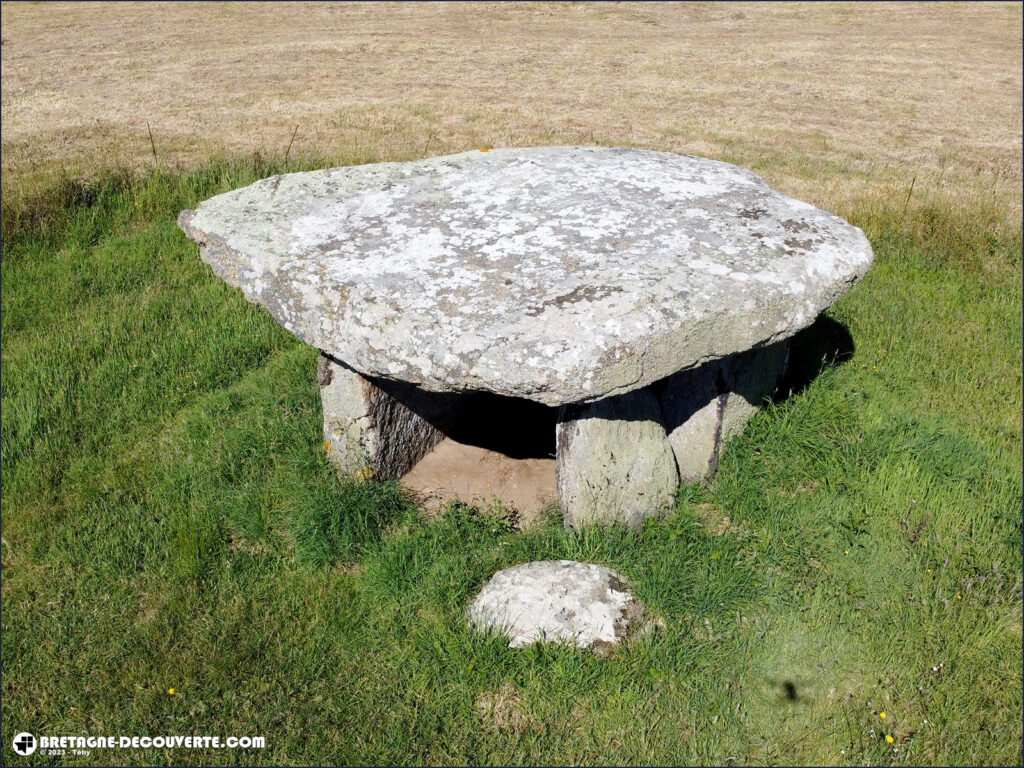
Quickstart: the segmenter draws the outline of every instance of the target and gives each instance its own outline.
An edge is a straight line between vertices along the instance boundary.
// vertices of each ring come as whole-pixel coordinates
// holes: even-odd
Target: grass
[[[563,763],[1020,764],[1022,735],[1021,230],[993,197],[864,195],[839,212],[866,230],[876,249],[876,264],[864,280],[797,341],[792,395],[766,407],[729,446],[712,484],[683,490],[671,515],[636,532],[594,529],[567,536],[556,520],[519,534],[500,516],[460,507],[429,523],[393,484],[339,485],[322,452],[314,353],[211,274],[173,220],[180,209],[256,178],[251,164],[221,162],[189,174],[111,174],[90,182],[66,182],[34,198],[4,199],[2,263],[2,747],[7,764],[256,764]],[[604,563],[626,574],[667,628],[604,659],[562,648],[508,649],[468,631],[461,610],[494,570],[525,560],[562,557]],[[8,746],[22,730],[53,735],[264,735],[265,750],[123,750],[19,759]]]

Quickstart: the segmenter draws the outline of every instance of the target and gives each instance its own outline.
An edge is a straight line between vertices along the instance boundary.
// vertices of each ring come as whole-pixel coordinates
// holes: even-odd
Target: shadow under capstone
[[[617,521],[638,526],[652,507],[649,496],[645,506],[631,511],[615,501],[615,473],[624,472],[623,498],[634,493],[636,472],[657,475],[658,506],[669,506],[679,484],[706,481],[714,474],[725,442],[737,433],[767,400],[778,402],[805,389],[824,368],[841,364],[853,354],[853,340],[846,327],[830,318],[820,316],[815,323],[789,339],[727,356],[672,375],[639,390],[591,402],[552,407],[524,399],[477,391],[433,393],[413,384],[361,375],[337,359],[322,354],[318,374],[325,412],[325,445],[340,473],[399,479],[431,509],[453,499],[477,505],[497,500],[519,513],[526,522],[557,500],[588,513],[581,516],[566,511],[566,525],[577,527],[588,522],[590,508],[605,504],[624,508]],[[590,492],[592,472],[605,484]],[[579,493],[595,497],[580,501]],[[650,494],[652,486],[639,490]]]
[[[772,396],[773,402],[779,403],[794,395],[801,394],[825,370],[843,365],[851,359],[855,350],[854,340],[847,326],[825,315],[819,315],[815,322],[791,337],[789,363]]]

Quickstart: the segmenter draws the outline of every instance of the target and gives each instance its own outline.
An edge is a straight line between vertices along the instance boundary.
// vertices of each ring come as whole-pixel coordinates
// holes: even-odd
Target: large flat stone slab
[[[217,274],[263,306],[288,330],[366,376],[409,382],[431,391],[484,390],[553,405],[589,401],[638,389],[684,369],[788,337],[808,324],[869,269],[873,253],[862,232],[838,217],[775,192],[751,171],[708,159],[651,151],[585,147],[545,147],[472,152],[409,163],[387,163],[277,176],[212,198],[180,216],[181,227],[202,245],[201,254]]]

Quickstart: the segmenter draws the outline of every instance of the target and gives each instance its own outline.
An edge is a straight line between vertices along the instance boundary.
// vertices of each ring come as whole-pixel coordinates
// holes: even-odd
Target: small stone
[[[664,510],[672,503],[679,485],[675,459],[662,422],[658,401],[648,388],[587,405],[562,408],[557,429],[557,484],[566,529],[579,528],[587,524],[620,522],[632,527],[639,527],[645,519]]]
[[[497,631],[508,636],[510,649],[526,646],[538,641],[565,643],[604,652],[626,639],[656,624],[648,619],[643,605],[634,595],[625,581],[614,571],[600,565],[566,560],[529,562],[501,570],[492,577],[466,610],[470,625],[482,631]]]

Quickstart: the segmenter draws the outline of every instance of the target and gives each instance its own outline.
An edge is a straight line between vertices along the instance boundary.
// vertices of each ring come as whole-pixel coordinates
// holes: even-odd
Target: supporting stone
[[[341,475],[365,479],[372,476],[382,479],[398,478],[407,472],[443,438],[444,434],[425,417],[423,408],[414,409],[408,404],[416,400],[412,387],[408,385],[371,381],[331,357],[321,354],[318,366],[318,378],[324,414],[324,442],[330,460]],[[401,401],[395,397],[395,387],[402,388]]]
[[[741,430],[784,373],[789,345],[784,342],[731,356],[669,377],[656,385],[592,403],[563,406],[557,412],[556,440],[557,488],[567,530],[591,523],[622,523],[634,527],[671,505],[680,482],[696,482],[713,474],[724,441]],[[530,409],[546,409],[527,401],[478,393],[431,393],[407,383],[367,378],[327,355],[321,355],[318,374],[324,413],[324,442],[331,461],[343,476],[401,478],[447,436],[482,447],[504,435],[503,453],[523,451],[506,440],[545,422]]]
[[[707,478],[715,471],[724,441],[740,432],[766,397],[772,393],[785,370],[788,354],[788,341],[775,344],[732,355],[697,368],[679,372],[667,378],[660,386],[660,403],[668,438],[675,456],[682,482],[691,483]]]
[[[637,528],[644,519],[665,509],[674,499],[678,486],[678,475],[674,457],[663,426],[658,401],[650,389],[646,388],[590,404],[565,406],[559,412],[557,431],[557,485],[566,528],[578,528],[589,523],[623,523]]]

